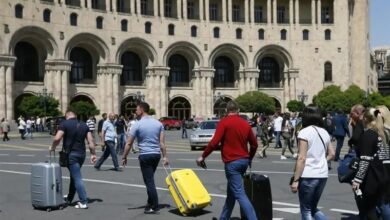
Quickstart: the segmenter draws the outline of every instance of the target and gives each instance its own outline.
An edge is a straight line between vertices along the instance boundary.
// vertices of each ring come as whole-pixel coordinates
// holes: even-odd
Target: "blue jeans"
[[[389,220],[390,218],[390,203],[384,203],[382,200],[379,205],[378,203],[378,208],[380,212],[380,216],[382,216],[382,219],[385,220]]]
[[[118,137],[118,140],[116,152],[121,155],[123,154],[126,141],[125,139],[125,135],[123,132],[122,134],[118,134],[117,139]]]
[[[300,204],[300,208],[302,220],[311,220],[313,216],[314,220],[327,220],[326,216],[317,208],[318,203],[323,191],[327,181],[327,178],[301,178],[298,188],[299,198]]]
[[[70,173],[70,179],[69,192],[67,198],[67,199],[70,203],[73,199],[75,195],[76,191],[82,204],[87,204],[88,202],[87,195],[82,178],[81,173],[81,168],[85,160],[85,154],[75,153],[77,152],[71,152],[69,156],[69,164],[68,169]]]
[[[335,161],[339,160],[341,149],[343,147],[344,139],[346,137],[342,136],[335,136],[336,142],[336,149],[334,161],[335,159]]]
[[[281,135],[281,131],[275,131],[275,148],[278,148],[278,145],[281,149],[282,148],[281,137],[280,139]]]
[[[158,196],[154,179],[154,174],[159,163],[161,157],[160,154],[142,154],[144,155],[139,155],[139,161],[142,174],[144,183],[145,183],[146,188],[148,197],[147,202],[148,205],[154,210],[158,210]]]
[[[249,159],[238,159],[240,160],[233,161],[225,164],[225,172],[228,183],[227,184],[227,197],[219,220],[226,220],[230,219],[233,209],[235,205],[235,201],[238,200],[240,206],[244,212],[248,220],[257,220],[256,214],[253,207],[246,194],[243,184],[242,176],[245,172],[247,168],[249,163]]]
[[[99,169],[103,163],[108,157],[110,155],[111,155],[113,162],[115,170],[119,168],[118,161],[115,148],[115,142],[113,141],[105,141],[105,146],[106,146],[105,150],[103,154],[96,164],[95,167],[95,168]]]

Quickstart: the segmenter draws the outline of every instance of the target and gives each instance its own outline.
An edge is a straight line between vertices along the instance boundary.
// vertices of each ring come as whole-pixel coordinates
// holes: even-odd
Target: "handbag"
[[[356,154],[355,151],[351,151],[344,156],[344,159],[340,160],[337,170],[338,174],[338,179],[340,183],[351,183],[351,182],[355,176],[358,170],[359,163],[359,159]]]

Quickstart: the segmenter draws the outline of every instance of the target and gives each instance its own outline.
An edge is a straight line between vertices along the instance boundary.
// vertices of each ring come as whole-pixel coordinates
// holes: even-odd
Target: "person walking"
[[[108,118],[103,124],[102,131],[102,139],[104,140],[105,148],[105,149],[102,156],[101,156],[97,162],[94,167],[96,170],[100,170],[101,166],[108,157],[110,155],[111,155],[115,171],[120,171],[121,169],[119,168],[118,159],[116,153],[115,145],[116,133],[114,125],[115,114],[113,113],[109,113]]]
[[[24,137],[27,138],[27,137],[31,139],[33,138],[32,135],[32,122],[31,118],[27,118],[26,125],[26,131]]]
[[[19,119],[18,126],[19,132],[21,136],[21,139],[24,140],[25,140],[25,136],[23,135],[25,135],[26,123],[24,120],[25,119],[21,116]]]
[[[116,152],[118,155],[122,155],[123,154],[126,141],[125,132],[127,128],[126,127],[126,123],[123,115],[120,115],[118,119],[116,120],[114,125],[115,125],[117,137],[117,147]]]
[[[3,134],[3,141],[6,142],[4,141],[8,141],[10,140],[8,136],[8,132],[10,131],[10,125],[6,119],[4,118],[1,119],[0,128]]]
[[[67,204],[71,204],[74,198],[76,191],[79,197],[79,200],[75,206],[75,208],[80,209],[88,209],[88,199],[81,173],[81,168],[85,160],[86,156],[86,152],[85,139],[87,140],[89,145],[89,149],[91,156],[90,160],[93,165],[96,161],[95,146],[93,138],[91,133],[88,127],[84,122],[78,121],[75,113],[71,111],[66,111],[65,116],[66,120],[63,120],[59,126],[59,128],[49,149],[50,151],[54,151],[63,138],[63,147],[69,150],[69,154],[68,163],[69,161],[68,169],[70,174],[70,178],[69,191],[67,196],[65,196],[65,200]]]
[[[107,113],[103,113],[102,115],[102,119],[99,120],[98,125],[98,130],[97,130],[99,138],[102,151],[106,150],[105,149],[104,138],[102,135],[102,130],[103,124],[107,119]]]
[[[283,138],[285,141],[285,143],[282,149],[282,151],[280,159],[282,160],[286,160],[287,158],[285,155],[286,148],[288,147],[288,148],[294,159],[297,157],[297,154],[293,151],[291,142],[292,136],[292,126],[290,122],[290,117],[288,113],[285,113],[284,117],[283,117],[281,133]]]
[[[350,136],[348,126],[348,122],[347,118],[340,109],[339,109],[333,119],[335,129],[333,133],[334,138],[335,136],[336,142],[336,151],[334,161],[338,161],[340,156],[341,149],[344,143],[344,141],[346,134],[349,138]]]
[[[182,133],[182,138],[188,138],[187,133],[187,129],[186,118],[183,118],[181,125]]]
[[[91,115],[86,122],[87,126],[88,126],[91,133],[95,141],[96,141],[95,130],[96,130],[94,117]],[[96,143],[95,144],[96,146]]]
[[[127,166],[127,156],[131,149],[135,139],[137,139],[140,152],[138,157],[144,183],[146,187],[148,199],[147,200],[147,204],[144,211],[145,214],[158,214],[159,207],[158,196],[154,179],[154,175],[162,155],[162,162],[164,166],[169,164],[167,156],[164,133],[164,128],[161,122],[148,115],[150,109],[149,104],[143,102],[137,103],[136,114],[140,120],[131,127],[130,133],[126,143],[124,154],[122,156],[122,162],[123,166]]]
[[[269,120],[267,117],[260,115],[257,119],[257,136],[260,137],[262,143],[262,147],[261,151],[258,152],[260,158],[265,158],[267,157],[266,152],[270,145],[269,143],[270,143],[268,135]]]
[[[222,160],[225,164],[225,173],[227,180],[227,195],[223,209],[219,219],[222,220],[226,220],[230,219],[235,203],[237,199],[248,220],[253,220],[257,219],[255,211],[245,192],[242,177],[248,166],[251,166],[251,162],[256,152],[258,146],[256,138],[248,122],[240,117],[238,113],[239,107],[237,103],[233,101],[229,101],[227,104],[227,111],[228,115],[222,119],[218,124],[214,135],[201,156],[196,161],[198,165],[202,164],[208,156],[222,144],[221,149]],[[248,142],[250,145],[250,150],[248,153]]]
[[[281,138],[282,128],[283,119],[280,112],[276,112],[274,117],[273,124],[273,128],[275,135],[275,149],[278,148],[282,148]]]
[[[294,193],[298,192],[302,220],[311,220],[312,216],[316,220],[323,220],[327,219],[323,212],[318,209],[317,206],[328,178],[328,165],[327,161],[333,159],[335,153],[328,132],[322,128],[322,118],[320,108],[310,105],[303,110],[302,123],[303,128],[298,135],[298,141],[299,154],[296,162],[295,169],[291,186],[291,191]]]

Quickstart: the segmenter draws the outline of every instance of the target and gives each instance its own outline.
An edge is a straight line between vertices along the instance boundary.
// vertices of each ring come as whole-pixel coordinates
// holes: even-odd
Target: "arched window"
[[[216,58],[214,62],[215,75],[214,78],[214,87],[234,87],[234,65],[231,59],[225,56],[221,56],[217,58]]]
[[[219,27],[215,27],[213,30],[214,39],[215,38],[219,38],[220,36],[220,31]]]
[[[16,44],[14,51],[16,58],[17,58],[15,62],[15,71],[14,80],[17,81],[38,81],[40,80],[39,73],[39,62],[40,64],[38,52],[35,47],[29,43],[25,42],[20,42]]]
[[[197,26],[192,26],[191,29],[191,36],[193,37],[197,37]]]
[[[303,30],[302,34],[303,32],[303,40],[309,40],[309,32],[306,28],[305,30]]]
[[[45,9],[43,12],[43,21],[46,22],[50,23],[51,17],[51,11],[49,9]]]
[[[79,83],[83,81],[85,79],[92,79],[92,58],[90,54],[87,50],[84,49],[79,47],[74,47],[76,48],[73,48],[70,54],[70,61],[72,62],[70,78],[70,83]]]
[[[280,71],[278,62],[273,58],[271,57],[265,57],[259,62],[258,67],[260,70],[259,81],[258,83],[259,87],[279,87],[280,85]]]
[[[265,32],[264,29],[259,29],[258,32],[258,36],[259,40],[264,40],[264,36]]]
[[[121,85],[142,85],[142,65],[141,60],[138,55],[132,52],[126,51],[128,52],[123,53],[122,57],[121,58],[121,65],[123,65],[121,79]]]
[[[169,24],[168,27],[168,35],[174,35],[174,25],[173,24]]]
[[[331,30],[327,29],[325,31],[325,40],[331,40]]]
[[[72,13],[70,16],[70,25],[73,26],[77,26],[77,21],[78,15],[76,13]]]
[[[23,18],[23,6],[21,4],[17,4],[15,7],[15,17],[18,18]]]
[[[171,86],[177,86],[188,87],[189,85],[189,65],[187,60],[184,56],[177,54],[170,56],[168,63],[169,68],[170,68],[169,72],[168,85]]]
[[[150,22],[146,22],[145,25],[145,33],[150,34],[151,32],[151,28],[152,24]]]
[[[325,82],[332,82],[332,63],[330,62],[326,62],[324,65],[324,78]]]
[[[280,33],[281,37],[280,35],[281,39],[282,40],[286,40],[287,38],[287,31],[284,29],[282,29]]]
[[[242,39],[242,29],[238,28],[236,30],[236,39]]]
[[[128,30],[128,21],[125,19],[124,18],[121,22],[121,30],[125,32]]]
[[[103,17],[100,17],[100,16],[96,18],[96,28],[99,29],[103,29]]]

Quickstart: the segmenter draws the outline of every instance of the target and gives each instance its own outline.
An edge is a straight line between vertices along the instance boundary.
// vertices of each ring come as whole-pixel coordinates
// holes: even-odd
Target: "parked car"
[[[251,127],[256,127],[256,123],[254,121],[250,120],[250,118],[246,115],[240,114],[239,116],[248,122]]]
[[[215,132],[219,120],[207,120],[209,121],[204,121],[200,123],[198,127],[193,129],[192,133],[190,134],[189,143],[190,141],[191,150],[195,150],[198,147],[206,147],[212,138]]]
[[[163,117],[158,120],[163,124],[165,130],[169,130],[174,128],[178,130],[180,130],[181,126],[181,120],[177,119],[178,118],[171,116],[167,116],[169,117]]]

